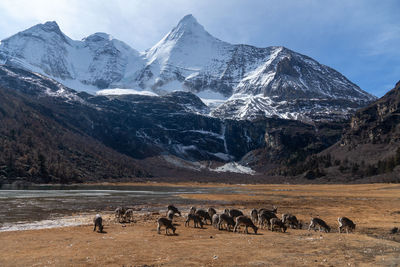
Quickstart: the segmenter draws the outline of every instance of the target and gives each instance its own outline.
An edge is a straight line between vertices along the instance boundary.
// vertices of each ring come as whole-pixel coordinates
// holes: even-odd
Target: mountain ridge
[[[332,119],[342,119],[357,108],[364,106],[377,98],[365,92],[338,72],[308,57],[281,46],[261,48],[249,45],[227,43],[209,34],[193,15],[187,15],[155,45],[144,52],[139,52],[122,42],[105,33],[96,33],[77,41],[71,39],[62,33],[56,22],[50,22],[39,24],[6,39],[0,43],[0,62],[38,72],[55,79],[69,87],[93,93],[101,89],[114,88],[150,91],[162,95],[176,90],[189,91],[207,100],[219,99],[218,104],[210,105],[210,115],[234,119],[254,119],[258,116],[297,119],[310,122],[328,118],[327,113],[332,113]],[[297,105],[299,101],[314,100],[314,105]],[[335,102],[330,110],[327,100]],[[249,99],[250,103],[260,103],[252,105],[242,99]],[[280,102],[287,101],[283,107]],[[325,103],[321,108],[319,102]],[[215,107],[219,108],[213,113]]]

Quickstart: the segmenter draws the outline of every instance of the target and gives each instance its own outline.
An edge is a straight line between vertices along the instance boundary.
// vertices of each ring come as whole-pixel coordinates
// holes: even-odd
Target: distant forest
[[[17,92],[6,89],[0,89],[0,183],[8,183],[21,180],[38,183],[61,183],[82,182],[95,180],[150,176],[133,159],[118,153],[93,139],[78,132],[64,127],[46,116],[46,110],[33,100],[28,99]]]

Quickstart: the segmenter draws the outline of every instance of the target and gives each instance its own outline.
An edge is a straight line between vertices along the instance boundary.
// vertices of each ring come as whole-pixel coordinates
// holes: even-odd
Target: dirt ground
[[[400,234],[390,234],[390,229],[396,226],[400,228],[400,184],[370,184],[368,185],[251,185],[239,186],[243,191],[239,194],[217,195],[183,195],[189,199],[223,200],[227,204],[216,206],[219,212],[228,207],[236,207],[248,214],[252,208],[278,206],[278,215],[289,212],[294,214],[307,225],[312,216],[318,216],[326,221],[332,228],[331,233],[322,233],[313,231],[290,229],[285,233],[272,232],[265,229],[259,230],[258,235],[248,234],[219,231],[208,224],[202,229],[184,226],[184,218],[176,217],[177,231],[175,236],[156,233],[156,220],[161,215],[137,213],[135,223],[121,224],[114,222],[111,213],[105,214],[105,233],[94,233],[91,225],[50,229],[0,233],[0,266],[277,266],[400,266]],[[339,234],[337,230],[337,216],[348,216],[358,225],[354,234]]]

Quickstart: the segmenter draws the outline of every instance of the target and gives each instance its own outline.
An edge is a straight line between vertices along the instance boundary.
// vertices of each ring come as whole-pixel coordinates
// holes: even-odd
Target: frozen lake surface
[[[114,210],[118,206],[140,207],[144,211],[158,211],[165,208],[169,204],[188,206],[202,203],[198,201],[185,199],[178,196],[184,194],[232,193],[237,188],[229,187],[220,188],[206,187],[195,187],[141,186],[99,185],[35,185],[33,186],[27,186],[17,190],[2,186],[4,187],[0,190],[0,231],[20,230],[31,229],[48,228],[82,224],[82,222],[76,214],[85,213],[94,213]]]

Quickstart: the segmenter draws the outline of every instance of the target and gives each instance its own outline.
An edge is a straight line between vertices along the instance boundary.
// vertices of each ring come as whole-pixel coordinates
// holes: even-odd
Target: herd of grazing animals
[[[249,227],[253,229],[254,234],[257,234],[258,229],[267,228],[272,231],[277,231],[286,232],[287,228],[296,229],[302,229],[303,225],[294,214],[282,214],[281,220],[277,216],[277,207],[274,206],[273,209],[252,209],[249,216],[245,216],[242,211],[235,209],[225,209],[223,213],[219,214],[214,208],[210,207],[207,211],[203,209],[198,209],[191,207],[186,217],[185,223],[185,227],[189,227],[192,220],[194,228],[202,228],[209,221],[211,225],[219,230],[224,230],[238,232],[240,226],[244,226],[246,235]],[[168,235],[170,229],[174,235],[176,228],[173,222],[175,216],[182,216],[180,211],[172,204],[167,207],[166,217],[162,217],[157,220],[157,233],[161,234],[161,227],[165,228],[166,235]],[[130,222],[134,221],[133,210],[120,207],[115,210],[115,220],[119,222]],[[331,227],[323,220],[314,216],[311,220],[307,230],[313,229],[330,233]],[[354,231],[356,226],[353,221],[346,217],[338,217],[338,226],[339,234],[345,229],[347,233]],[[99,232],[103,232],[103,219],[98,213],[93,220],[94,226],[94,231],[99,227]]]

